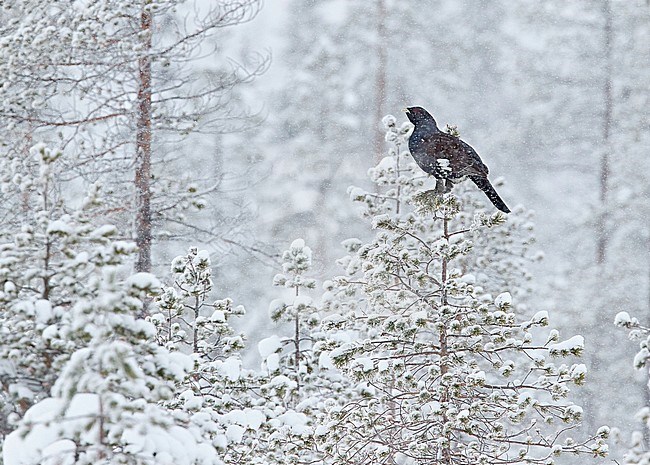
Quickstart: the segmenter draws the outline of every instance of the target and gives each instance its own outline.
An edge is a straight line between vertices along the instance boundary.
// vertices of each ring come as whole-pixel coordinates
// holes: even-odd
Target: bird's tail
[[[509,209],[493,187],[487,178],[482,176],[470,176],[470,179],[476,184],[478,188],[482,190],[493,204],[498,209],[505,213],[510,213],[510,209]]]

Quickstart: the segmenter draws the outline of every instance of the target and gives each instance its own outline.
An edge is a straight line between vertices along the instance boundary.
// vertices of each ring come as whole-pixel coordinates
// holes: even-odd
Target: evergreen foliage
[[[1,369],[2,435],[8,432],[8,415],[13,414],[20,418],[33,403],[49,395],[63,365],[82,343],[80,339],[72,337],[63,325],[70,325],[71,310],[80,298],[88,299],[97,293],[87,283],[103,273],[103,267],[117,266],[136,249],[132,243],[119,240],[117,228],[110,225],[96,226],[95,216],[102,207],[101,189],[95,184],[78,205],[71,205],[63,199],[58,181],[65,171],[60,152],[39,144],[30,149],[30,155],[24,159],[15,158],[2,167],[2,192],[18,207],[30,213],[23,222],[7,224],[3,232],[3,242],[0,246],[0,278],[2,282],[0,323],[2,338],[0,346]]]
[[[272,442],[268,445],[277,450],[266,459],[271,463],[331,463],[314,442],[315,437],[322,433],[321,426],[327,406],[334,404],[340,405],[346,400],[355,397],[353,386],[333,364],[328,355],[329,344],[320,326],[322,314],[320,306],[304,292],[316,288],[316,281],[308,277],[312,267],[312,252],[302,239],[295,239],[283,254],[282,272],[273,278],[273,285],[289,290],[290,294],[272,301],[269,307],[270,318],[293,331],[290,337],[274,335],[262,340],[258,346],[262,359],[262,373],[267,377],[259,389],[267,407],[276,412],[276,420],[270,422]]]
[[[8,436],[4,448],[4,458],[7,465],[28,463],[51,464],[69,463],[75,464],[122,463],[136,464],[159,463],[196,464],[220,464],[212,444],[201,439],[196,425],[160,404],[173,396],[175,384],[184,379],[193,365],[188,355],[169,351],[154,342],[155,328],[150,323],[133,316],[142,310],[143,298],[159,288],[159,283],[151,274],[139,273],[121,282],[115,267],[103,267],[101,275],[89,281],[90,297],[78,299],[71,311],[70,322],[62,327],[69,338],[80,345],[63,368],[52,390],[52,396],[41,401],[29,409],[15,431]]]
[[[204,440],[214,445],[221,463],[257,463],[254,456],[260,436],[263,432],[259,431],[268,418],[252,391],[257,381],[257,374],[243,368],[240,352],[244,347],[244,335],[235,331],[231,325],[231,318],[245,314],[243,306],[234,306],[231,299],[210,300],[213,288],[211,259],[207,251],[192,246],[186,254],[174,258],[171,265],[172,285],[163,287],[155,302],[155,310],[150,318],[157,330],[158,343],[175,353],[188,353],[193,365],[184,378],[176,383],[174,396],[163,404],[172,411],[183,412],[200,431]]]
[[[161,234],[168,237],[191,228],[196,232],[205,228],[187,219],[190,213],[200,211],[207,205],[206,196],[221,190],[224,172],[215,172],[212,159],[200,161],[213,169],[190,173],[186,169],[184,146],[196,132],[226,133],[245,127],[246,111],[230,103],[233,88],[266,70],[268,58],[257,54],[246,66],[212,62],[208,66],[203,59],[207,47],[218,51],[215,41],[221,30],[253,19],[261,7],[258,0],[233,0],[213,2],[203,8],[195,0],[149,0],[138,2],[115,0],[91,1],[9,0],[3,2],[0,20],[0,73],[5,77],[0,88],[0,124],[7,127],[9,137],[4,141],[14,155],[24,154],[26,141],[34,139],[46,141],[51,147],[66,148],[66,164],[70,172],[64,181],[104,182],[107,199],[105,210],[113,222],[133,227],[133,236],[139,248],[137,262],[139,271],[151,271],[151,243]]]
[[[639,349],[633,360],[633,367],[638,370],[647,370],[650,365],[650,327],[643,325],[636,317],[631,317],[628,312],[622,311],[617,314],[614,321],[615,325],[629,330],[629,339],[639,341]],[[624,463],[627,465],[647,465],[650,461],[650,453],[647,449],[647,440],[644,436],[643,431],[633,431],[628,442],[625,437],[621,442],[628,445],[628,449],[626,454]],[[645,428],[650,428],[650,405],[645,404],[636,414],[637,419],[641,420]],[[650,389],[650,386],[646,384],[646,389]]]
[[[96,228],[90,224],[87,210],[99,203],[98,190],[94,189],[78,208],[68,210],[57,195],[55,179],[60,175],[59,153],[38,145],[31,151],[39,165],[38,177],[21,177],[19,185],[34,203],[35,218],[33,224],[24,226],[14,242],[2,246],[5,309],[2,322],[4,366],[3,396],[5,411],[12,407],[17,427],[6,439],[3,450],[5,464],[45,464],[150,463],[155,456],[159,463],[218,463],[212,445],[202,441],[194,426],[160,404],[173,396],[175,383],[184,379],[193,364],[187,355],[172,353],[155,343],[155,327],[139,318],[148,295],[159,290],[160,284],[151,274],[140,273],[124,279],[121,264],[137,250],[132,243],[115,240],[117,228],[107,225]]]
[[[501,213],[487,214],[479,210],[472,216],[463,212],[468,194],[438,196],[420,189],[424,184],[406,150],[405,138],[410,129],[408,124],[398,127],[393,117],[386,117],[387,139],[391,145],[389,153],[369,174],[381,191],[350,190],[353,199],[363,202],[377,232],[372,242],[347,241],[349,255],[340,261],[347,273],[330,282],[326,308],[336,313],[324,321],[327,328],[335,334],[342,330],[352,334],[350,342],[340,344],[329,356],[353,380],[363,385],[363,399],[330,409],[329,427],[321,445],[341,463],[442,463],[446,464],[553,463],[553,457],[566,452],[605,455],[608,429],[604,427],[593,437],[580,442],[565,435],[580,422],[583,410],[567,399],[570,386],[584,383],[586,368],[583,364],[555,363],[554,359],[581,354],[585,342],[579,335],[563,340],[554,328],[544,338],[537,329],[549,325],[546,311],[522,316],[504,281],[482,276],[480,262],[494,263],[503,259],[498,247],[489,259],[474,253],[505,220]],[[505,261],[495,268],[509,268]]]
[[[0,441],[6,465],[109,463],[186,464],[355,463],[418,464],[597,463],[607,451],[605,427],[590,435],[605,420],[628,439],[628,429],[644,426],[611,455],[614,462],[649,465],[650,389],[622,362],[633,354],[606,325],[622,307],[641,316],[648,306],[649,230],[647,44],[650,9],[645,2],[459,0],[437,1],[287,0],[271,3],[252,32],[229,36],[228,29],[257,17],[260,0],[0,0],[0,313]],[[381,116],[386,109],[421,104],[461,123],[495,173],[507,173],[513,188],[496,179],[508,199],[523,199],[543,217],[535,231],[552,254],[535,281],[529,268],[543,256],[536,249],[533,212],[516,205],[508,218],[495,212],[471,183],[458,183],[450,195],[436,196],[407,153],[405,140],[410,128],[386,117],[388,153],[371,171],[368,184],[358,174],[382,154]],[[649,329],[623,311],[614,321],[640,343],[633,365],[641,372],[649,366]],[[220,60],[267,39],[274,56],[274,75],[260,87],[241,86],[266,70],[270,57],[246,53],[235,62]],[[168,273],[130,275],[133,262],[142,272],[178,253]],[[331,277],[338,244],[346,235],[341,276]],[[348,191],[367,224],[346,204],[344,190],[352,181],[360,184]],[[268,287],[265,265],[281,264],[282,270]],[[216,292],[218,286],[253,310],[251,314]],[[224,256],[234,249],[246,250],[256,262]],[[248,105],[260,109],[259,125],[249,126]],[[210,255],[224,271],[215,287]],[[291,237],[298,237],[282,255],[273,251]],[[256,225],[241,226],[258,209]],[[242,327],[255,343],[248,349]]]

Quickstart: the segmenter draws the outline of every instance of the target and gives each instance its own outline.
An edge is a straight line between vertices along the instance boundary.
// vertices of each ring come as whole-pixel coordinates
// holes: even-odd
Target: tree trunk
[[[136,244],[139,250],[135,270],[139,272],[149,272],[151,267],[152,218],[151,213],[151,143],[152,139],[151,124],[152,97],[151,92],[151,59],[149,53],[151,49],[152,17],[149,7],[151,0],[147,0],[143,6],[140,25],[143,43],[142,54],[138,61],[139,73],[137,112],[135,180],[136,198],[136,217],[135,222]]]
[[[375,85],[375,107],[374,132],[375,136],[374,147],[375,155],[378,162],[383,158],[384,132],[381,122],[384,115],[384,107],[386,92],[386,67],[385,24],[386,11],[385,0],[377,0],[377,38],[376,42],[377,64],[377,71]]]
[[[602,145],[603,149],[600,162],[599,197],[601,209],[601,213],[597,222],[597,232],[596,263],[600,265],[605,262],[607,245],[606,216],[606,208],[608,196],[608,188],[610,173],[609,159],[611,148],[611,136],[613,113],[612,78],[612,21],[611,0],[603,0],[603,4],[602,9],[605,21],[603,49],[605,57],[605,70],[603,94],[604,102],[604,106],[603,125],[602,129],[603,133]]]
[[[644,450],[647,450],[650,445],[650,426],[648,422],[644,422],[643,433],[643,440]],[[647,371],[648,376],[648,380],[645,387],[644,392],[644,406],[650,406],[650,370]],[[650,315],[650,259],[648,260],[647,277],[647,315]],[[646,255],[650,258],[650,253]]]
[[[444,377],[449,371],[448,361],[449,353],[449,348],[447,338],[447,327],[443,324],[441,326],[439,338],[440,348],[440,358],[441,362],[440,369],[440,373],[443,385],[445,384]],[[441,278],[441,307],[445,307],[448,305],[447,286],[447,277],[448,259],[445,255],[442,259]],[[452,438],[450,433],[445,436],[446,442],[442,447],[441,456],[442,460],[441,464],[450,465],[452,462],[452,453],[451,446]],[[448,219],[446,216],[443,221],[443,237],[448,243],[450,239],[448,225]],[[449,387],[445,385],[440,400],[443,405],[449,403]],[[446,412],[443,416],[443,421],[445,425],[449,422]]]
[[[295,353],[295,362],[296,384],[296,392],[299,392],[301,388],[300,379],[300,361],[301,357],[300,344],[300,316],[298,311],[296,309],[295,322],[295,331],[294,335]],[[295,288],[295,296],[298,297],[299,295],[299,288],[297,285]]]

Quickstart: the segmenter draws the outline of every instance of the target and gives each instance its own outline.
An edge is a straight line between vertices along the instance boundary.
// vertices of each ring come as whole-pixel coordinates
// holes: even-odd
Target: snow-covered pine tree
[[[259,393],[272,416],[266,453],[265,462],[283,464],[330,463],[318,449],[314,441],[314,435],[319,433],[318,425],[322,423],[326,404],[341,404],[355,394],[349,389],[351,385],[334,366],[326,350],[328,346],[325,335],[320,328],[321,317],[319,305],[305,292],[315,288],[317,282],[309,276],[312,266],[312,252],[303,239],[295,239],[282,256],[282,272],[274,276],[273,285],[288,289],[290,294],[272,301],[269,308],[270,317],[274,322],[284,323],[286,328],[291,328],[289,336],[284,337],[274,334],[260,341],[258,347],[262,360],[263,382],[260,387]]]
[[[79,203],[70,205],[64,201],[57,181],[65,170],[61,153],[39,144],[31,148],[29,157],[13,159],[2,165],[2,192],[7,204],[28,213],[20,223],[9,222],[3,226],[0,248],[0,280],[2,287],[0,294],[0,360],[0,395],[1,411],[0,434],[3,438],[11,428],[7,421],[9,416],[20,418],[34,402],[48,396],[60,370],[80,342],[60,332],[60,324],[69,317],[71,307],[80,298],[87,298],[91,293],[87,281],[104,266],[115,265],[136,249],[133,244],[119,240],[116,228],[110,225],[94,226],[96,209],[101,209],[100,187],[94,184]]]
[[[269,315],[272,321],[289,323],[293,331],[291,337],[282,338],[276,335],[266,338],[259,343],[258,348],[263,360],[263,369],[270,375],[282,375],[286,377],[285,391],[281,396],[285,405],[293,407],[297,405],[302,397],[301,390],[309,390],[313,387],[307,378],[314,373],[315,369],[310,332],[320,324],[318,310],[312,298],[305,294],[304,290],[314,290],[317,281],[305,275],[312,266],[312,252],[302,239],[295,239],[289,249],[284,251],[282,257],[282,271],[273,278],[273,285],[290,289],[293,295],[291,297],[274,299],[270,304]]]
[[[174,350],[194,353],[208,361],[218,360],[243,348],[244,334],[236,334],[228,322],[231,316],[245,314],[243,306],[234,306],[231,299],[207,301],[213,288],[211,261],[207,251],[192,246],[186,255],[178,256],[172,261],[171,268],[173,279],[173,285],[164,287],[156,302],[159,312],[150,318],[158,329],[158,337],[160,344]]]
[[[242,368],[240,350],[244,348],[244,335],[235,331],[230,324],[231,317],[245,314],[243,307],[233,305],[232,299],[210,300],[213,287],[211,262],[208,252],[192,246],[185,255],[179,256],[172,261],[171,270],[173,285],[163,287],[155,302],[156,307],[150,319],[156,327],[158,343],[172,350],[188,354],[193,359],[193,367],[182,381],[177,384],[174,397],[165,403],[168,407],[187,412],[199,425],[202,437],[214,444],[221,461],[227,464],[258,463],[258,445],[267,430],[267,417],[262,400],[253,391],[261,382],[252,371]]]
[[[63,166],[58,160],[62,154],[37,145],[31,150],[39,167],[37,175],[21,172],[18,166],[11,166],[17,172],[12,179],[18,194],[28,191],[29,209],[34,212],[34,220],[15,233],[15,240],[0,246],[3,279],[1,341],[4,415],[13,409],[11,423],[18,426],[7,437],[3,447],[4,464],[41,464],[152,463],[154,456],[157,463],[217,463],[213,446],[203,441],[190,416],[164,408],[159,403],[173,396],[175,384],[185,378],[192,365],[191,358],[171,353],[154,342],[155,328],[135,315],[142,310],[144,297],[161,286],[153,276],[141,273],[122,281],[123,262],[137,251],[133,243],[115,240],[117,229],[109,225],[93,227],[89,217],[99,201],[98,189],[93,189],[80,205],[69,208],[60,197],[56,181]],[[4,193],[9,192],[12,186],[4,185]]]
[[[116,266],[105,266],[87,281],[88,295],[78,300],[71,309],[69,318],[59,330],[80,346],[64,367],[52,390],[52,396],[39,402],[29,409],[15,431],[7,437],[3,451],[5,465],[101,464],[106,463],[141,464],[217,464],[221,463],[211,442],[203,439],[198,426],[189,415],[167,409],[161,402],[171,399],[177,383],[185,379],[192,367],[192,358],[179,352],[170,352],[155,342],[155,329],[152,324],[134,316],[142,310],[143,300],[150,294],[159,290],[160,284],[151,274],[139,273],[121,282]]]
[[[617,314],[614,321],[615,325],[629,330],[629,337],[630,339],[639,341],[639,349],[633,361],[633,367],[638,370],[648,370],[650,366],[650,326],[644,325],[636,318],[631,316],[628,312],[622,311]],[[646,465],[650,463],[650,453],[645,433],[650,426],[650,405],[646,405],[637,412],[636,417],[644,423],[645,431],[633,431],[629,443],[629,447],[623,462],[626,465]],[[650,389],[650,380],[646,386],[646,389]],[[620,438],[625,443],[627,438]]]
[[[179,142],[188,138],[192,133],[209,127],[212,132],[228,132],[243,127],[246,112],[230,102],[233,87],[251,79],[266,69],[268,57],[257,56],[244,64],[217,65],[215,60],[203,60],[206,49],[210,48],[214,59],[219,46],[215,40],[220,30],[251,20],[261,7],[259,0],[230,0],[202,4],[194,0],[146,0],[135,2],[122,0],[74,1],[46,0],[5,0],[0,14],[0,73],[5,77],[0,92],[0,123],[11,128],[9,146],[21,151],[24,139],[37,137],[54,146],[66,146],[71,172],[90,181],[101,179],[109,189],[114,203],[110,211],[112,218],[134,226],[133,236],[139,248],[136,270],[149,272],[151,265],[151,249],[157,226],[163,222],[177,230],[190,224],[185,217],[189,211],[202,208],[206,203],[199,195],[217,191],[224,173],[183,175],[189,155],[197,163],[201,150],[187,153]]]
[[[321,438],[321,447],[339,463],[416,463],[459,464],[528,463],[551,464],[556,456],[566,452],[606,455],[606,426],[591,438],[577,441],[566,434],[580,422],[582,409],[567,399],[569,386],[583,384],[586,371],[584,364],[553,363],[552,358],[581,354],[584,342],[580,335],[563,340],[554,328],[543,338],[538,328],[548,325],[547,312],[523,315],[512,297],[507,266],[497,263],[512,250],[495,251],[488,260],[480,258],[497,228],[504,227],[505,217],[500,213],[488,214],[478,208],[474,214],[463,213],[472,205],[469,194],[436,196],[430,191],[421,191],[425,179],[409,158],[405,140],[411,127],[408,123],[398,127],[394,117],[385,118],[390,152],[369,174],[382,193],[351,189],[353,199],[363,202],[377,232],[375,239],[366,245],[355,239],[346,242],[349,255],[340,261],[347,273],[329,282],[326,307],[334,313],[323,322],[334,335],[346,332],[351,340],[335,348],[329,355],[363,390],[364,398],[330,410],[330,419]],[[494,275],[482,271],[494,267]]]

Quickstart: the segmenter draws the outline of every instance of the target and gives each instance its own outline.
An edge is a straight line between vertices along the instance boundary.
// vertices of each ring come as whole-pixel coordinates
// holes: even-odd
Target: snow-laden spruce
[[[585,382],[585,365],[556,361],[557,357],[580,354],[584,343],[580,336],[562,339],[558,331],[552,329],[544,339],[539,328],[548,324],[548,315],[541,311],[527,317],[526,307],[517,300],[524,297],[521,268],[525,265],[531,227],[526,212],[518,206],[508,220],[500,213],[488,214],[482,199],[462,186],[441,197],[422,189],[427,181],[415,168],[406,149],[405,137],[410,125],[397,126],[393,117],[385,119],[390,152],[369,175],[378,188],[376,192],[351,189],[353,200],[363,202],[377,232],[372,242],[346,241],[348,255],[340,261],[346,273],[326,283],[325,308],[332,313],[322,321],[336,347],[328,356],[356,382],[361,398],[329,409],[329,421],[323,426],[318,445],[338,463],[361,464],[388,463],[432,463],[462,465],[522,463],[552,464],[556,456],[565,453],[607,454],[606,427],[589,438],[575,439],[568,434],[581,420],[583,410],[566,398],[570,388]],[[347,342],[342,342],[341,334],[348,334]]]

